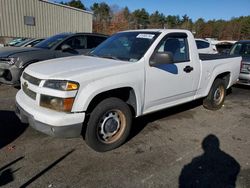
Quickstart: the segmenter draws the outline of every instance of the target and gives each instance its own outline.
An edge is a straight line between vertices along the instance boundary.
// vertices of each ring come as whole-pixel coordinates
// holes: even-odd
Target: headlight
[[[48,80],[44,83],[44,87],[45,87],[49,88],[63,91],[67,91],[78,90],[79,86],[80,85],[76,82],[71,81],[59,80]]]
[[[5,62],[11,65],[12,65],[19,61],[19,57],[12,57],[8,58],[0,58],[0,61]]]
[[[41,94],[40,102],[40,106],[52,109],[57,111],[70,112],[71,112],[72,107],[74,102],[74,98],[60,98],[52,96],[42,95]]]

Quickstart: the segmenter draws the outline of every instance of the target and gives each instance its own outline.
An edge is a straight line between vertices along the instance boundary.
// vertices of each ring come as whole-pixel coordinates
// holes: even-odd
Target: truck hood
[[[20,53],[34,51],[42,50],[38,48],[26,47],[28,48],[22,47],[2,47],[4,48],[0,48],[0,57],[8,57],[15,54]]]
[[[84,76],[84,80],[93,79],[100,76],[97,76],[97,71],[98,73],[102,70],[102,74],[98,74],[103,77],[107,76],[111,74],[119,74],[119,72],[124,72],[125,65],[129,65],[132,63],[128,62],[103,58],[93,57],[81,55],[77,56],[62,58],[54,59],[41,62],[28,66],[25,70],[25,72],[31,75],[40,79],[60,79],[78,81]],[[120,66],[124,67],[119,69]]]

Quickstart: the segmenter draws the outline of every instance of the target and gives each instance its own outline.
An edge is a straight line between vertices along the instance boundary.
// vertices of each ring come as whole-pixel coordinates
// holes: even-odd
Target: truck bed
[[[235,55],[221,54],[199,54],[199,58],[204,61],[208,60],[212,60],[223,59],[229,58],[240,57]]]

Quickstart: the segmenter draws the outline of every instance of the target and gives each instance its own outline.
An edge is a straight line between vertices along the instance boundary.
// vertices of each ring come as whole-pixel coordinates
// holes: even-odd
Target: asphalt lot
[[[130,138],[123,146],[113,151],[104,153],[98,153],[88,148],[82,138],[70,139],[60,139],[47,136],[34,130],[26,125],[21,124],[14,113],[14,99],[17,89],[0,84],[0,186],[7,187],[117,187],[176,187],[185,185],[203,187],[212,182],[213,187],[222,187],[227,183],[236,183],[236,187],[243,188],[250,187],[250,87],[234,87],[228,96],[222,109],[218,111],[210,111],[203,108],[200,101],[193,102],[136,119],[133,124],[134,128]]]

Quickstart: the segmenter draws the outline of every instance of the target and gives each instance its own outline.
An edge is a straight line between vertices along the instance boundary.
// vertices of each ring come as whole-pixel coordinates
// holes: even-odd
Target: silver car
[[[242,40],[244,41],[239,41],[236,43],[234,45],[231,49],[230,51],[230,55],[238,55],[242,56],[242,63],[241,70],[239,78],[239,82],[237,83],[244,85],[249,85],[250,87],[250,40]]]

